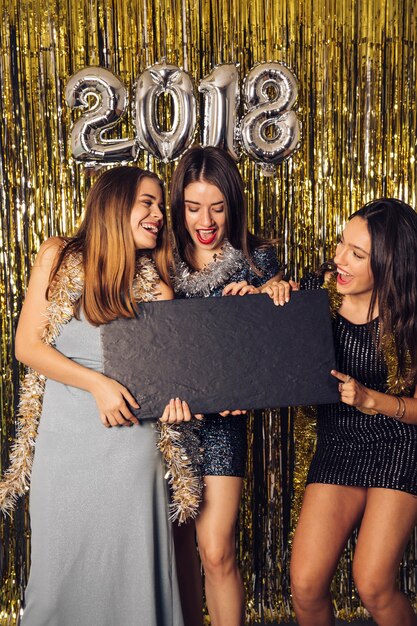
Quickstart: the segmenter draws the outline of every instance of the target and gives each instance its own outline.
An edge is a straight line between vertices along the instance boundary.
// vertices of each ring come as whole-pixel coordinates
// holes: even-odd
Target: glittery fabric
[[[180,259],[176,258],[176,273],[173,280],[176,296],[181,298],[221,296],[223,288],[229,283],[234,282],[246,281],[250,284],[259,287],[279,272],[282,268],[278,261],[275,250],[273,247],[255,249],[252,253],[253,262],[256,268],[262,272],[262,277],[256,274],[241,250],[234,249],[229,242],[224,241],[222,254],[215,257],[213,261],[200,271],[192,271],[185,262]]]
[[[199,272],[192,272],[184,262],[177,263],[177,276],[173,279],[177,298],[221,296],[223,288],[229,283],[245,280],[252,285],[261,286],[280,271],[281,267],[278,261],[275,250],[271,247],[253,250],[252,257],[255,265],[262,273],[262,277],[256,274],[243,254],[226,242],[223,255],[219,256],[203,270]],[[247,449],[247,421],[246,416],[235,416],[223,418],[217,414],[210,414],[205,416],[201,430],[201,442],[203,453],[202,474],[207,475],[244,476],[245,472]],[[241,407],[230,407],[237,409]]]
[[[381,414],[367,415],[343,403],[318,406],[317,423],[317,448],[310,467],[307,483],[320,483],[389,488],[403,491],[417,495],[417,426],[404,423]],[[382,392],[387,392],[387,365],[375,346],[379,338],[379,322],[377,318],[370,324],[353,324],[337,313],[333,323],[337,369],[342,372],[350,375],[369,388]],[[319,280],[310,278],[302,284],[302,288],[313,288],[319,285]]]

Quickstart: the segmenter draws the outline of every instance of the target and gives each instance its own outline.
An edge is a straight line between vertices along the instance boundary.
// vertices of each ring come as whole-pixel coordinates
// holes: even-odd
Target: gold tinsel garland
[[[166,477],[171,488],[170,517],[171,521],[177,520],[180,525],[189,518],[195,518],[198,514],[200,502],[202,498],[203,480],[198,469],[201,459],[199,431],[199,421],[193,418],[191,422],[186,422],[179,425],[172,425],[165,423],[157,422],[157,428],[160,434],[157,446],[161,452],[167,468]]]
[[[11,515],[18,497],[24,495],[29,487],[37,429],[42,410],[42,404],[46,378],[29,367],[21,384],[16,438],[11,448],[10,463],[0,484],[0,511]],[[195,517],[201,498],[202,482],[196,471],[195,460],[192,454],[198,444],[194,431],[196,427],[194,423],[185,425],[184,429],[167,424],[161,424],[159,428],[160,439],[157,445],[161,451],[165,461],[172,491],[171,518],[183,522],[190,516]],[[48,345],[54,346],[63,325],[69,322],[73,316],[74,306],[81,296],[84,282],[84,277],[81,254],[69,254],[50,289],[50,303],[47,310],[47,322],[41,339]],[[139,302],[148,302],[154,299],[155,288],[159,278],[154,265],[148,256],[138,258],[132,291],[134,298]]]
[[[245,183],[250,226],[255,234],[280,238],[280,258],[295,278],[328,258],[345,218],[367,201],[382,196],[396,196],[417,207],[417,167],[415,134],[417,115],[417,6],[414,0],[327,1],[320,4],[305,0],[196,1],[102,0],[38,3],[27,0],[2,1],[0,56],[1,96],[1,170],[2,224],[0,230],[0,300],[2,315],[3,406],[2,410],[3,462],[7,461],[15,419],[13,409],[18,387],[18,373],[12,358],[14,330],[31,260],[45,237],[74,231],[90,182],[89,172],[71,159],[69,124],[80,116],[64,105],[63,89],[70,75],[85,66],[103,66],[120,76],[133,100],[135,80],[145,68],[165,57],[190,72],[197,84],[220,63],[239,63],[241,105],[239,116],[243,113],[243,79],[255,63],[276,60],[286,63],[299,79],[298,114],[302,123],[302,143],[295,156],[278,167],[277,176],[267,178],[243,155],[239,164]],[[254,622],[281,620],[277,607],[289,601],[286,543],[276,533],[284,528],[281,506],[288,505],[288,490],[279,488],[271,495],[270,480],[280,467],[291,491],[293,484],[293,447],[306,444],[298,439],[303,433],[295,423],[268,457],[265,452],[264,479],[255,487],[249,470],[242,501],[244,513],[238,533],[240,563],[247,590],[247,601],[255,604]],[[1,536],[9,551],[0,610],[0,624],[13,625],[29,562],[29,525],[25,506],[18,507],[13,520],[4,520]],[[342,564],[346,585],[335,593],[335,607],[349,618],[357,615],[358,598],[352,584],[350,560]],[[400,572],[404,591],[416,600],[417,531]],[[156,172],[169,184],[175,163],[163,164],[142,150],[137,164]],[[135,133],[132,113],[128,113],[110,137],[133,137]],[[254,510],[251,498],[256,491],[264,498],[261,510]],[[160,113],[160,124],[170,128],[170,106]],[[258,564],[253,555],[267,550],[271,560]],[[277,418],[265,427],[266,438],[275,433]],[[255,589],[254,581],[281,581],[274,587],[260,582]],[[314,440],[314,427],[306,433]],[[287,422],[293,425],[293,411]]]
[[[29,367],[20,386],[16,439],[12,445],[9,458],[10,463],[0,484],[0,511],[11,515],[18,497],[24,495],[29,487],[35,442],[38,424],[42,409],[42,404],[46,378]],[[62,326],[68,322],[73,316],[73,306],[81,294],[82,286],[81,260],[79,256],[72,255],[68,257],[64,270],[52,286],[50,296],[51,301],[47,313],[48,319],[42,338],[46,344],[53,345],[56,338],[59,334]]]

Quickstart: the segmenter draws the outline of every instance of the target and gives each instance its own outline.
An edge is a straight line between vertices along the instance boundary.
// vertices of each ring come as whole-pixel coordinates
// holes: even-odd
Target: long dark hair
[[[381,198],[367,204],[348,218],[360,217],[366,220],[369,233],[371,237],[371,252],[370,261],[374,282],[369,311],[370,320],[377,302],[381,327],[381,337],[386,333],[393,334],[398,360],[398,374],[405,379],[415,375],[417,370],[417,214],[409,205],[397,199]]]
[[[173,175],[171,185],[171,211],[173,231],[177,250],[180,256],[191,268],[196,269],[194,255],[194,244],[186,228],[184,198],[184,189],[193,182],[203,181],[215,185],[221,192],[225,200],[225,236],[233,247],[243,251],[252,267],[251,251],[256,248],[269,246],[275,242],[255,236],[248,231],[246,205],[242,178],[236,165],[232,158],[225,150],[214,147],[206,147],[194,146],[181,159]],[[256,273],[261,273],[255,269]]]
[[[49,283],[48,292],[66,257],[72,253],[81,253],[84,272],[84,284],[82,296],[75,308],[76,315],[82,307],[87,319],[94,325],[106,323],[118,317],[134,317],[136,310],[136,303],[132,289],[137,255],[130,222],[131,214],[136,198],[138,188],[143,178],[151,178],[158,181],[164,198],[163,182],[153,173],[136,167],[120,166],[108,170],[101,174],[89,191],[87,197],[84,218],[75,236],[62,238],[63,246],[54,267]],[[151,253],[160,276],[169,283],[169,267],[171,263],[171,253],[165,220],[159,233],[156,247]]]

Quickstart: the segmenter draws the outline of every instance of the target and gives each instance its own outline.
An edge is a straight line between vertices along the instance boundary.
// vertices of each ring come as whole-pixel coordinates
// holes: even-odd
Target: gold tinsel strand
[[[68,110],[62,98],[68,76],[88,65],[102,65],[122,78],[132,101],[135,80],[143,69],[167,56],[168,61],[184,66],[197,83],[220,62],[238,62],[240,82],[256,62],[275,60],[287,63],[299,80],[298,114],[302,125],[301,147],[290,160],[279,166],[275,177],[265,179],[258,167],[242,155],[239,166],[245,181],[251,229],[261,234],[280,237],[279,255],[295,279],[333,254],[337,232],[349,214],[371,198],[391,194],[417,206],[417,168],[414,149],[417,126],[417,4],[412,0],[372,0],[365,2],[334,0],[318,3],[307,0],[247,0],[162,0],[158,4],[147,0],[59,0],[36,3],[31,0],[0,0],[0,111],[0,189],[2,209],[0,235],[0,281],[2,391],[2,468],[6,467],[15,426],[19,369],[12,358],[14,331],[31,264],[41,242],[50,234],[71,234],[79,218],[90,180],[89,173],[71,159],[69,143],[70,124],[79,114]],[[251,621],[272,620],[287,606],[288,595],[269,581],[288,580],[279,569],[288,563],[282,543],[285,513],[279,490],[265,490],[261,526],[254,518],[250,499],[261,498],[261,475],[255,483],[249,472],[243,500],[239,550]],[[287,446],[281,437],[279,449],[267,445],[262,469],[265,485],[272,486],[270,473],[292,484],[291,464],[284,460],[293,454],[293,443],[306,434],[308,447],[315,441],[311,427],[307,432],[289,411],[287,416],[262,417],[263,429],[256,425],[256,433],[272,443],[281,426],[289,425]],[[16,528],[29,523],[22,506],[16,527],[8,520],[2,522],[2,535],[11,538],[10,557],[6,565],[0,620],[10,625],[19,609],[19,589],[24,583],[28,541]],[[334,607],[347,618],[358,614],[358,599],[352,588],[349,550],[339,569]],[[415,562],[417,538],[415,534],[403,561],[400,578],[405,589],[415,598],[416,588]],[[141,150],[137,164],[153,169],[169,182],[174,165],[161,164]],[[258,545],[255,533],[262,527],[271,554],[260,564],[255,564],[253,554]],[[135,131],[130,111],[110,136],[134,137]],[[298,456],[298,468],[305,471],[309,458]],[[302,482],[294,484],[295,497],[300,499],[303,487]],[[255,469],[250,455],[249,470]]]

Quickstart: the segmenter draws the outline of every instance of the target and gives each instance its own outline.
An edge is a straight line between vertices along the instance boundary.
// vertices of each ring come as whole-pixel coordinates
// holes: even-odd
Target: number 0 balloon
[[[192,80],[185,71],[174,65],[169,65],[165,63],[156,64],[144,71],[138,79],[136,89],[136,120],[137,138],[141,146],[155,156],[166,162],[178,158],[181,154],[191,143],[194,135],[196,124],[196,111],[197,107]],[[171,95],[173,104],[171,113],[172,121],[172,128],[167,131],[161,130],[157,117],[157,101],[165,92]]]

